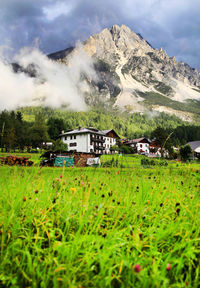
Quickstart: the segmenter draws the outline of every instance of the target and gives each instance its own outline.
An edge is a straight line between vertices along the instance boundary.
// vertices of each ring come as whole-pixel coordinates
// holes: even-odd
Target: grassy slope
[[[144,92],[138,92],[139,95],[145,99],[144,102],[146,104],[151,106],[152,105],[157,105],[169,107],[176,110],[180,111],[193,113],[197,115],[200,115],[200,101],[190,100],[184,103],[173,100],[158,93],[152,92],[142,93]]]
[[[0,272],[0,286],[5,287],[135,287],[186,287],[199,287],[199,256],[200,252],[199,227],[199,191],[200,169],[199,165],[171,164],[167,167],[144,169],[139,165],[140,159],[130,156],[126,159],[132,163],[132,169],[104,168],[68,168],[64,170],[60,168],[46,168],[0,167],[1,194],[0,199],[0,241],[1,245]],[[134,272],[136,263],[140,265],[141,269],[139,273]],[[166,271],[167,263],[171,263],[171,271]]]

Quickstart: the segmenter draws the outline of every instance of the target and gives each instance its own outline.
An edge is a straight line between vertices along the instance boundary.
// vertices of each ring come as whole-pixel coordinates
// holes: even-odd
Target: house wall
[[[90,142],[90,149],[92,149],[88,152],[92,152],[102,154],[103,152],[103,150],[101,150],[102,147],[104,147],[102,141],[103,139],[104,141],[104,137],[102,135],[94,134],[91,133],[89,136],[89,139],[92,137],[91,141],[89,140]],[[99,146],[100,149],[98,149]]]
[[[116,138],[108,137],[104,137],[105,142],[104,145],[105,149],[104,152],[105,154],[109,154],[111,152],[110,149],[112,146],[116,145]]]
[[[100,150],[94,151],[94,144],[93,140],[91,143],[90,139],[90,135],[92,135],[94,137],[95,134],[89,133],[86,133],[82,134],[77,134],[62,136],[61,139],[63,142],[64,143],[68,145],[68,149],[69,151],[73,151],[89,153],[93,152],[98,153],[102,153],[102,150]]]
[[[78,152],[86,152],[86,153],[90,152],[90,149],[92,149],[90,143],[90,139],[89,134],[74,134],[76,135],[72,135],[62,136],[61,139],[63,142],[64,143],[68,145],[68,150],[71,151],[71,150],[74,151],[74,150]]]
[[[142,143],[140,142],[136,144],[137,152],[140,153],[144,153],[149,154],[149,144],[147,143]]]

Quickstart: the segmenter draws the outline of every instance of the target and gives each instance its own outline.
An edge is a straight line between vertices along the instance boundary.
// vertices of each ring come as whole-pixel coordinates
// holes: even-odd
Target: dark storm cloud
[[[171,56],[175,55],[179,61],[182,60],[194,67],[200,68],[200,0],[126,0],[122,1],[114,0],[75,0],[71,1],[63,0],[1,0],[0,5],[0,46],[11,46],[15,52],[24,46],[28,46],[33,45],[35,38],[39,38],[40,47],[44,52],[48,53],[62,49],[74,44],[79,40],[85,40],[89,35],[100,32],[104,27],[110,27],[114,24],[125,24],[135,31],[141,33],[145,39],[151,43],[153,47],[158,48],[162,47]]]

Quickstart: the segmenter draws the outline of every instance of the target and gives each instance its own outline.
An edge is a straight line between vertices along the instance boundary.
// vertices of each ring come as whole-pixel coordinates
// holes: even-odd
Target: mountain
[[[88,56],[92,58],[97,77],[97,80],[92,80],[85,74],[82,78],[85,87],[84,93],[87,103],[94,106],[100,103],[104,103],[104,105],[111,105],[130,112],[136,112],[155,111],[164,112],[178,116],[184,120],[192,121],[196,118],[200,119],[200,74],[197,69],[193,69],[187,64],[183,62],[177,62],[175,57],[169,57],[163,49],[158,50],[153,48],[141,35],[134,32],[124,25],[121,26],[115,25],[110,29],[105,29],[100,33],[89,37],[82,45],[82,47]],[[71,47],[70,48],[48,55],[52,59],[56,61],[68,64],[70,58],[80,48]]]

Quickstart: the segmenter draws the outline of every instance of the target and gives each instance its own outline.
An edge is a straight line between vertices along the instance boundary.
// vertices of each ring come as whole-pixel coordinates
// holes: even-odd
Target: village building
[[[146,155],[149,155],[150,150],[149,146],[151,142],[148,138],[144,137],[141,137],[141,138],[130,140],[125,141],[124,144],[130,146],[134,149],[135,153]]]
[[[65,132],[63,131],[59,136],[59,137],[62,141],[64,143],[68,145],[68,150],[70,151],[79,152],[90,153],[101,154],[105,153],[107,154],[111,153],[111,147],[115,145],[116,145],[116,139],[118,136],[115,132],[114,130],[108,130],[102,131],[91,127],[87,128],[80,128],[73,130],[69,130]]]
[[[149,155],[147,156],[152,157],[159,157],[163,156],[161,154],[161,146],[157,144],[155,140],[152,140],[149,146]]]
[[[113,152],[112,147],[117,145],[117,139],[119,139],[119,137],[116,132],[112,129],[113,130],[105,130],[101,131],[104,135],[104,137],[105,143],[103,144],[104,148],[105,148],[103,153],[106,154],[116,153],[116,151],[114,151]]]
[[[189,142],[185,145],[190,145],[190,146],[192,150],[192,157],[193,159],[197,158],[200,159],[200,141],[191,141],[193,142]]]

